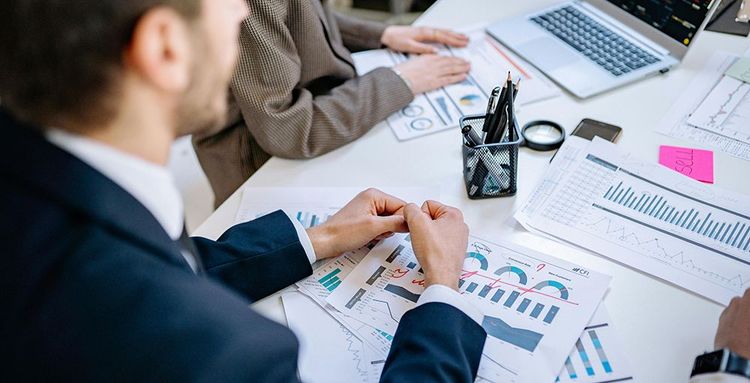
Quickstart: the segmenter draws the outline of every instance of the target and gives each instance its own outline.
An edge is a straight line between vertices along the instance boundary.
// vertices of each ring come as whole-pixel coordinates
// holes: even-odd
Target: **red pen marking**
[[[491,289],[504,285],[510,286],[520,291],[522,291],[521,295],[528,293],[537,294],[562,302],[577,306],[580,304],[578,303],[572,302],[559,297],[547,294],[539,290],[502,281],[498,278],[491,277],[480,274],[476,271],[469,272],[464,270],[464,273],[461,277],[461,279],[465,279],[472,276],[476,276],[493,281],[489,285]]]
[[[404,277],[407,273],[408,275],[409,270],[403,270],[399,268],[397,268],[397,269],[393,271],[393,277],[394,279],[398,279]]]
[[[502,56],[519,72],[527,79],[531,79],[531,76],[525,71],[514,61],[499,47],[498,47],[494,41],[491,37],[485,37],[488,43]]]

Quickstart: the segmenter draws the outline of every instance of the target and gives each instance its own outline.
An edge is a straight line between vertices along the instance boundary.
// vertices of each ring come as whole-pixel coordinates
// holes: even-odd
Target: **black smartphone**
[[[620,127],[599,121],[587,118],[582,120],[571,134],[591,141],[596,136],[615,143],[622,131]]]
[[[608,141],[615,142],[620,135],[622,131],[620,127],[599,121],[593,119],[585,118],[578,125],[571,134],[572,135],[584,138],[588,140],[593,140],[594,137],[598,136]],[[550,160],[551,163],[557,155],[557,150]]]

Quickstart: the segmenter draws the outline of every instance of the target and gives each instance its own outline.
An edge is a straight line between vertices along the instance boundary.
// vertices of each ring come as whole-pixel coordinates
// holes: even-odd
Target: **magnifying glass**
[[[546,120],[538,120],[527,123],[522,130],[522,135],[525,141],[524,146],[536,151],[549,151],[558,149],[564,142],[566,134],[564,128],[560,125],[554,122]]]

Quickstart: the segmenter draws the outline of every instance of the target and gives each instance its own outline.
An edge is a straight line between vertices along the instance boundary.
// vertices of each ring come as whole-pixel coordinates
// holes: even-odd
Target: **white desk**
[[[532,190],[548,164],[550,154],[542,154],[523,149],[519,161],[519,191],[517,197],[473,202],[467,198],[461,176],[460,134],[456,131],[447,131],[400,144],[387,126],[380,126],[356,142],[322,157],[306,161],[272,159],[244,185],[255,187],[326,187],[413,186],[439,188],[443,201],[462,209],[473,234],[490,239],[504,238],[537,250],[543,251],[613,276],[613,281],[605,302],[624,341],[625,350],[634,367],[634,372],[641,382],[687,382],[694,356],[712,347],[714,333],[722,307],[698,296],[637,271],[595,255],[585,253],[530,234],[515,226],[511,218],[513,212]],[[560,122],[570,131],[582,118],[589,117],[622,126],[624,131],[618,145],[646,160],[657,161],[659,144],[671,144],[695,147],[694,142],[683,142],[655,133],[653,129],[681,92],[714,51],[719,49],[742,54],[750,43],[748,39],[707,32],[698,38],[683,64],[666,75],[652,78],[585,101],[580,101],[567,94],[557,98],[523,107],[518,120],[549,119]],[[419,24],[456,28],[480,22],[488,22],[534,9],[554,1],[466,0],[441,0],[420,19]],[[715,152],[716,185],[750,195],[750,163]],[[239,190],[194,233],[214,239],[232,224],[241,196]],[[280,300],[276,294],[255,305],[256,309],[280,321],[285,320]]]

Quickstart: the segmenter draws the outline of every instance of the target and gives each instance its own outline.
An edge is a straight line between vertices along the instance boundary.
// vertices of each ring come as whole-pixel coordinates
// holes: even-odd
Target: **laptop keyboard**
[[[539,25],[601,67],[608,71],[615,76],[620,76],[659,61],[659,59],[621,37],[572,6],[567,6],[534,17],[530,20]]]

